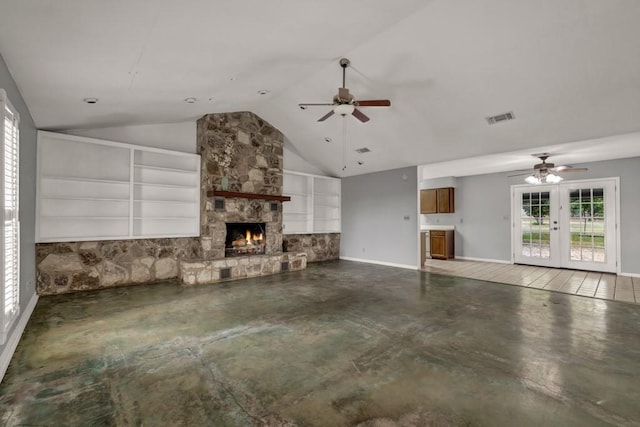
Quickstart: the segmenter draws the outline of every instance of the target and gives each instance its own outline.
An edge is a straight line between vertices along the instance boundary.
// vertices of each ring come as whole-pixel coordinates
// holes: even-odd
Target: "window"
[[[3,113],[0,137],[3,146],[2,155],[2,197],[4,217],[4,225],[2,229],[2,246],[1,257],[3,266],[4,276],[1,299],[2,305],[2,336],[0,344],[4,343],[10,326],[19,314],[19,228],[18,205],[18,180],[19,116],[8,100],[5,92],[0,89],[0,104]]]

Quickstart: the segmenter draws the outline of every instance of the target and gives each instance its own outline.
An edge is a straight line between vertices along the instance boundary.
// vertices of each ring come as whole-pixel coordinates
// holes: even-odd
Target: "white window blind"
[[[3,115],[1,135],[3,145],[2,156],[2,177],[4,224],[2,231],[2,260],[4,275],[2,298],[2,343],[4,343],[8,329],[19,313],[19,226],[18,205],[19,183],[18,179],[19,145],[19,116],[8,100],[5,92],[0,89],[0,98]]]

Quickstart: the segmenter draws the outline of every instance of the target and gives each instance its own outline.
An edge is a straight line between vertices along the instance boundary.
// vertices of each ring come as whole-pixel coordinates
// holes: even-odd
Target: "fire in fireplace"
[[[265,223],[226,223],[227,232],[225,244],[225,257],[249,255],[265,254],[266,244],[266,231]]]

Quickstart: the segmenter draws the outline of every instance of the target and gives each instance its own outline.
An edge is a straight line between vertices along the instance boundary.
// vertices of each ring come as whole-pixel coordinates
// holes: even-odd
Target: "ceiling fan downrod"
[[[350,61],[346,58],[341,58],[339,63],[342,68],[343,79],[342,80],[342,88],[346,88],[346,68],[350,65]]]

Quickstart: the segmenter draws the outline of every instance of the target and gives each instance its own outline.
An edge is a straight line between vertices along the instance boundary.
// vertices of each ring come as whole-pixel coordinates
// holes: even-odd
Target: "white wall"
[[[105,140],[135,144],[190,153],[197,153],[197,140],[196,121],[166,124],[138,125],[92,129],[81,129],[67,130],[62,132],[69,134]],[[283,159],[284,169],[287,170],[325,176],[328,175],[311,163],[302,156],[285,136],[284,142]]]
[[[417,206],[417,166],[350,177],[342,179],[342,211],[341,258],[393,265],[417,269],[417,241],[418,237]]]
[[[8,338],[6,343],[0,346],[0,378],[3,376],[20,337],[37,299],[35,295],[35,198],[36,145],[36,129],[29,111],[2,57],[0,55],[0,88],[5,90],[11,103],[18,111],[20,115],[20,136],[19,183],[20,187],[19,202],[20,236],[20,317],[8,332]]]
[[[323,176],[327,176],[327,174],[316,166],[311,163],[300,153],[296,149],[286,136],[284,138],[284,148],[283,159],[284,169],[290,171],[300,172]]]
[[[196,137],[196,122],[182,122],[180,123],[141,125],[103,128],[95,129],[77,129],[64,131],[64,133],[93,138],[159,148],[190,153],[196,153],[197,148]]]

